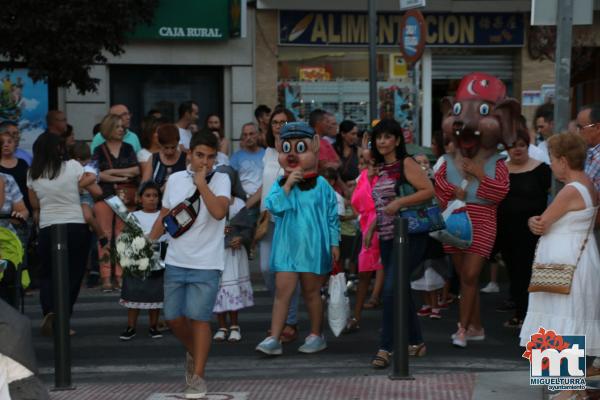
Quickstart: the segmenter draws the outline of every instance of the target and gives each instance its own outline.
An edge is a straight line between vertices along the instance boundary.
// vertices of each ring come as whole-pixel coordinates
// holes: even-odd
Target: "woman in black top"
[[[358,168],[358,150],[357,146],[358,138],[358,128],[354,122],[349,120],[345,120],[341,122],[334,147],[341,160],[341,165],[339,170],[341,180],[345,182],[356,179],[360,172]]]
[[[131,211],[135,205],[135,194],[137,190],[137,180],[140,174],[140,170],[134,148],[130,144],[123,142],[124,131],[119,115],[106,115],[100,125],[100,131],[106,142],[98,146],[94,151],[93,160],[98,169],[100,180],[99,184],[102,190],[103,199],[117,194]],[[108,292],[112,290],[111,276],[110,245],[120,233],[123,227],[123,221],[115,215],[111,208],[103,201],[99,201],[94,205],[94,210],[98,224],[105,237],[99,239],[99,253],[100,273],[102,280],[102,290]],[[115,267],[116,288],[120,288],[122,281],[122,270],[118,263]]]
[[[510,285],[510,294],[516,306],[514,317],[504,323],[505,327],[520,328],[526,313],[528,304],[528,287],[531,276],[531,270],[538,236],[533,235],[528,227],[528,219],[532,216],[541,215],[547,207],[548,194],[551,184],[551,171],[548,165],[538,160],[529,157],[528,150],[530,138],[526,130],[520,130],[517,134],[517,140],[512,148],[507,149],[511,160],[506,162],[509,172],[510,188],[508,194],[500,204],[498,210],[498,221],[497,246],[502,255],[508,270]]]
[[[175,124],[161,124],[157,130],[160,148],[158,152],[153,154],[147,165],[143,167],[142,178],[142,182],[152,181],[158,185],[163,190],[169,176],[173,173],[186,170],[186,154],[179,149],[179,130]]]
[[[0,134],[1,151],[0,166],[0,172],[10,175],[14,178],[24,198],[25,204],[31,216],[31,205],[28,196],[27,179],[27,175],[29,167],[27,162],[15,156],[16,147],[16,143],[12,135],[7,132]]]

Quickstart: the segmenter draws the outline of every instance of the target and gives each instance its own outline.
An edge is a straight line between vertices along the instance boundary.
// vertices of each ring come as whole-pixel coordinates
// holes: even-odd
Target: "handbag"
[[[270,215],[268,211],[264,209],[261,213],[259,218],[257,222],[254,236],[254,240],[257,242],[263,239],[266,235],[269,229]]]
[[[473,239],[473,233],[472,224],[468,213],[466,209],[466,202],[457,199],[450,202],[442,214],[442,216],[445,222],[445,229],[429,233],[430,237],[434,238],[442,243],[461,249],[465,249],[471,246]]]
[[[559,263],[544,263],[534,262],[532,268],[531,280],[528,288],[528,292],[541,292],[570,295],[574,272],[583,254],[596,219],[594,215],[586,236],[580,248],[575,264]],[[537,259],[539,243],[539,239],[536,247],[534,260]]]
[[[408,222],[408,230],[409,234],[427,233],[441,230],[445,228],[446,226],[439,206],[433,197],[430,201],[413,206],[404,208],[399,211],[399,216],[407,220]],[[399,194],[403,197],[415,193],[414,187],[407,183],[399,184]]]
[[[127,182],[125,183],[115,183],[113,186],[115,193],[127,207],[131,207],[136,205],[136,197],[138,188],[136,184],[132,182]],[[110,170],[114,168],[112,162],[111,157],[105,144],[102,144],[102,149],[109,165]]]

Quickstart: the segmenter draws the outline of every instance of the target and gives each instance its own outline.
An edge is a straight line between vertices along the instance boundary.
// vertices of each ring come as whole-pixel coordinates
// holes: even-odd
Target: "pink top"
[[[378,176],[374,176],[369,182],[368,174],[368,170],[364,169],[360,174],[357,180],[357,184],[351,199],[351,205],[360,216],[359,221],[361,231],[364,237],[369,227],[376,219],[375,205],[372,196],[372,189],[375,183],[378,180]],[[379,239],[377,232],[375,232],[372,239],[370,248],[366,249],[362,242],[358,263],[359,272],[373,271],[383,269],[380,258]]]

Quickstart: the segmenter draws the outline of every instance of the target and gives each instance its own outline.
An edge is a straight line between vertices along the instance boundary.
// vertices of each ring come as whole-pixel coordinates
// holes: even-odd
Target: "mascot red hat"
[[[458,101],[475,99],[487,101],[493,103],[497,103],[506,97],[506,88],[502,81],[495,77],[484,73],[476,72],[465,76],[461,81],[457,91],[455,99]]]

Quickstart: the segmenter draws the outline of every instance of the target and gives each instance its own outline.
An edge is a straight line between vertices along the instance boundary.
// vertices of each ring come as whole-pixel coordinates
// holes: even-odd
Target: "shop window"
[[[223,94],[222,75],[222,68],[216,68],[158,66],[110,66],[111,105],[121,103],[127,105],[133,115],[131,129],[139,133],[142,118],[152,109],[158,109],[168,121],[176,122],[178,118],[177,111],[179,106],[183,101],[194,100],[199,104],[200,115],[198,124],[202,125],[206,116],[211,113],[222,115]]]
[[[351,119],[365,129],[369,123],[369,85],[368,52],[362,51],[337,51],[326,49],[300,48],[280,48],[278,71],[278,92],[279,102],[284,104],[294,112],[297,118],[304,119],[314,109],[321,108],[334,114],[339,122],[345,119]],[[377,55],[378,118],[393,117],[397,119],[409,130],[412,126],[411,115],[409,105],[414,94],[412,75],[399,53],[385,53]]]

